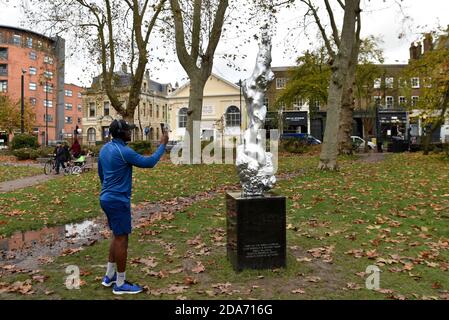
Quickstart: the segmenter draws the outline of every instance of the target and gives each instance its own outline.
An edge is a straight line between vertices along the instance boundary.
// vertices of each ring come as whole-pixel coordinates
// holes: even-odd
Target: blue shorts
[[[107,217],[109,226],[115,236],[125,235],[130,234],[132,229],[131,224],[131,207],[130,202],[114,201],[104,201],[100,200],[100,204]]]

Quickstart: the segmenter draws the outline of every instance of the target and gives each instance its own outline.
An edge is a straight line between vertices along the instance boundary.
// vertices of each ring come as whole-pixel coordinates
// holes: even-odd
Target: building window
[[[87,137],[89,142],[95,142],[96,140],[96,132],[94,128],[89,128],[87,132],[88,137]]]
[[[376,78],[374,81],[374,89],[380,89],[381,87],[381,78]]]
[[[376,106],[381,105],[381,96],[374,96],[373,99]]]
[[[73,109],[73,105],[69,103],[68,103],[66,104],[65,105],[65,110],[72,110]]]
[[[32,97],[31,99],[30,97],[30,103],[32,106],[36,106],[37,104],[37,99]]]
[[[45,113],[43,116],[44,122],[49,122],[53,122],[53,116],[51,115],[47,115],[47,118],[46,117]],[[47,121],[45,120],[47,119]]]
[[[80,124],[81,124],[81,118],[77,118],[77,123]]]
[[[226,126],[231,127],[240,127],[240,110],[235,106],[231,106],[227,108],[226,113]]]
[[[29,70],[29,74],[31,75],[35,75],[37,74],[37,70],[36,67],[31,67],[30,65]]]
[[[48,79],[52,79],[53,77],[53,72],[47,71],[44,72],[44,77],[46,77]]]
[[[400,96],[399,99],[399,104],[402,108],[403,107],[406,105],[407,101],[406,97],[402,96]]]
[[[151,103],[149,109],[150,116],[152,119],[153,115],[153,106]]]
[[[44,107],[53,107],[52,100],[48,100],[44,99]]]
[[[82,98],[82,96],[81,92],[78,92],[77,95],[78,98]]]
[[[402,88],[406,88],[407,86],[407,81],[403,78],[399,78],[398,81],[398,87],[402,89]]]
[[[110,103],[108,102],[104,102],[104,110],[103,115],[105,116],[109,116],[110,114]]]
[[[156,108],[156,118],[159,118],[159,105],[157,105]]]
[[[29,37],[27,39],[27,46],[28,48],[32,48],[33,46],[33,39]]]
[[[77,109],[79,113],[80,112],[82,111],[82,107],[79,103],[79,105],[77,105]]]
[[[386,88],[391,88],[391,90],[394,86],[394,78],[392,77],[387,77],[386,79],[385,77],[385,82]]]
[[[66,117],[65,118],[65,123],[67,124],[71,124],[72,122],[72,117],[68,116]]]
[[[44,87],[44,92],[52,93],[53,91],[53,84],[45,84]]]
[[[36,52],[32,51],[29,53],[29,57],[31,60],[35,60],[37,59],[37,55]]]
[[[386,108],[391,109],[389,108],[393,108],[394,100],[395,99],[391,96],[387,96],[386,99]]]
[[[8,48],[0,48],[0,59],[2,59],[7,60],[8,58]]]
[[[65,90],[65,96],[72,97],[73,93],[72,90]]]
[[[0,76],[7,76],[8,74],[8,65],[6,64],[0,64]]]
[[[8,85],[8,81],[6,80],[0,80],[0,92],[7,92]]]
[[[44,63],[49,64],[53,64],[53,58],[48,56],[45,56],[44,59]]]
[[[284,89],[286,85],[287,79],[285,78],[276,78],[276,89]]]
[[[414,78],[412,78],[411,81],[412,88],[420,88],[420,79],[416,77]]]
[[[95,117],[96,112],[95,103],[89,103],[89,117]]]
[[[181,128],[186,128],[187,124],[187,108],[184,107],[179,110],[178,117],[178,127]]]
[[[13,44],[16,45],[21,45],[21,35],[19,35],[15,34],[14,36],[13,34]]]
[[[416,107],[418,104],[419,100],[419,96],[412,96],[411,99],[411,103],[412,107]]]
[[[36,89],[37,91],[37,84],[33,82],[30,82],[29,85],[29,90],[35,91]]]

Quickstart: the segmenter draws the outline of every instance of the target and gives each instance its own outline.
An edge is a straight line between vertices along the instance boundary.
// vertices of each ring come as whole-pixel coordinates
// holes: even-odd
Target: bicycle
[[[51,159],[50,159],[45,163],[44,168],[44,174],[46,175],[50,175],[55,173],[56,171],[56,158],[54,154],[49,154],[50,157],[51,155]],[[72,166],[68,165],[64,168],[62,168],[63,172],[64,175],[68,175],[72,173]]]
[[[47,175],[53,174],[56,170],[56,163],[55,156],[54,154],[50,154],[48,155],[52,157],[45,163],[44,168],[44,174]]]

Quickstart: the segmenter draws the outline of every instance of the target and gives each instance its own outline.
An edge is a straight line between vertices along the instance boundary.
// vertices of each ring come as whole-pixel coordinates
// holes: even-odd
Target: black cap
[[[137,126],[126,121],[122,119],[114,119],[110,125],[109,130],[109,132],[114,136],[118,136],[119,129],[121,129],[121,131],[133,130],[133,129],[137,128]],[[120,121],[120,126],[119,124]]]

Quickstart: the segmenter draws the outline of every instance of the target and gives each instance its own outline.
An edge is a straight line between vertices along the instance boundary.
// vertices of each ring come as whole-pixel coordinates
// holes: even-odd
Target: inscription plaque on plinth
[[[227,217],[227,255],[235,271],[240,271],[244,269],[272,269],[286,266],[286,198],[272,193],[268,193],[263,196],[242,197],[241,193],[226,193]]]

